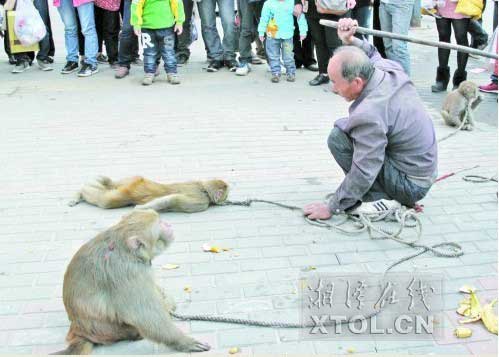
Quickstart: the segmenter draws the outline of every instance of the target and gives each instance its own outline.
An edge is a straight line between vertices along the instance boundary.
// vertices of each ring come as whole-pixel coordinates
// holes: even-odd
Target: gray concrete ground
[[[203,72],[204,56],[202,41],[195,43],[192,61],[180,70],[183,82],[173,88],[163,78],[148,88],[139,85],[143,70],[134,66],[132,75],[118,82],[109,68],[101,66],[101,72],[88,79],[60,75],[57,71],[44,73],[35,68],[21,75],[11,75],[4,56],[0,65],[1,137],[0,216],[0,353],[48,353],[64,348],[68,322],[61,298],[63,275],[71,257],[81,245],[118,220],[131,209],[103,210],[84,204],[71,208],[65,204],[84,182],[99,174],[120,177],[138,174],[165,181],[218,177],[228,180],[232,186],[231,199],[262,198],[300,205],[319,200],[335,188],[344,176],[329,154],[325,141],[335,119],[347,114],[348,104],[323,87],[314,89],[306,84],[315,74],[299,69],[296,83],[271,84],[265,66],[255,66],[249,77],[238,77],[224,70],[215,74]],[[297,276],[305,266],[315,266],[319,272],[380,272],[393,261],[413,251],[394,242],[369,240],[368,235],[348,236],[306,225],[297,213],[257,204],[254,208],[220,207],[196,214],[161,214],[174,225],[177,239],[172,248],[156,260],[153,265],[161,286],[176,298],[181,312],[237,315],[242,317],[297,320],[298,314]],[[464,283],[475,285],[483,301],[497,295],[497,184],[491,183],[474,184],[463,181],[461,173],[435,184],[424,202],[422,243],[457,242],[463,246],[466,255],[456,259],[439,258],[426,254],[399,267],[398,271],[431,271],[445,274],[445,339],[438,341],[408,341],[350,340],[300,341],[297,330],[258,328],[200,322],[177,322],[180,327],[199,339],[211,343],[215,352],[226,353],[231,346],[241,347],[243,356],[259,353],[346,353],[350,347],[359,353],[435,354],[497,354],[497,337],[485,331],[480,324],[473,324],[474,337],[463,341],[450,336],[456,323],[455,309],[462,296],[457,289]],[[462,132],[439,145],[439,174],[444,174],[475,165],[481,165],[468,173],[489,176],[497,173],[497,96],[489,94],[478,110],[478,126],[474,132]],[[414,81],[434,121],[438,138],[450,132],[438,114],[444,94],[430,94],[436,66],[436,49],[412,46]],[[132,354],[171,353],[170,349],[142,340],[95,348],[97,354]],[[63,66],[62,28],[57,13],[53,12],[57,48],[56,65]],[[437,39],[432,19],[424,19],[422,28],[411,31],[412,35]],[[233,250],[218,254],[204,253],[201,248],[207,241]],[[488,82],[488,73],[470,74],[470,79],[478,83]],[[167,270],[160,268],[167,263],[179,264],[179,269]],[[469,69],[484,65],[471,59]]]

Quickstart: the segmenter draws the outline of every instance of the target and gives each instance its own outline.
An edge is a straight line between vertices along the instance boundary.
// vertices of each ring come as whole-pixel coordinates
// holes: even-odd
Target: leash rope
[[[464,253],[462,248],[459,244],[452,242],[439,243],[431,246],[417,243],[422,236],[422,225],[414,209],[401,208],[401,209],[390,210],[374,215],[359,214],[358,216],[350,214],[344,214],[344,219],[334,224],[321,220],[314,220],[304,217],[307,223],[315,226],[348,234],[355,234],[367,231],[371,239],[376,240],[390,239],[415,249],[419,249],[419,251],[397,260],[386,268],[383,275],[387,274],[392,268],[425,253],[430,252],[439,257],[453,258],[462,256]],[[307,323],[299,323],[276,321],[267,321],[199,314],[184,314],[171,311],[171,316],[184,321],[190,320],[219,322],[253,326],[285,328],[297,328],[314,327],[318,325]],[[218,205],[227,206],[242,206],[249,207],[254,203],[264,203],[295,211],[301,211],[300,207],[262,199],[249,199],[242,201],[226,201]],[[415,239],[409,241],[400,237],[404,228],[414,228],[417,233]],[[382,225],[376,226],[372,222],[378,222],[386,219],[398,222],[399,226],[394,230]],[[381,308],[364,317],[366,321],[381,312]],[[341,226],[351,220],[355,228],[346,228]],[[325,326],[348,323],[343,320],[339,322],[328,322]]]

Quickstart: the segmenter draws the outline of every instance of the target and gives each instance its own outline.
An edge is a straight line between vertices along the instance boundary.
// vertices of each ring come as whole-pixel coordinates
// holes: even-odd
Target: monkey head
[[[145,210],[137,209],[122,218],[118,225],[114,227],[116,232],[115,236],[121,239],[132,255],[146,262],[150,262],[155,257],[163,252],[174,240],[173,231],[171,225],[166,222],[161,220],[157,212],[151,209]]]
[[[227,199],[229,188],[228,184],[222,180],[216,179],[203,182],[203,186],[207,193],[209,197],[211,202],[215,204],[219,204],[223,202]]]
[[[458,92],[469,101],[472,101],[477,98],[479,94],[477,85],[473,82],[469,81],[464,81],[462,82],[461,82],[458,88]]]

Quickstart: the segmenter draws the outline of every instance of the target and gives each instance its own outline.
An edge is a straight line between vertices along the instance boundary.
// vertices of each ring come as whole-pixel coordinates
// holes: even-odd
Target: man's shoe
[[[295,74],[287,74],[286,79],[289,82],[295,82]]]
[[[235,71],[236,75],[241,76],[246,76],[251,70],[251,65],[245,62],[241,62],[240,64]]]
[[[218,72],[223,66],[223,62],[218,60],[214,60],[210,62],[207,68],[207,72]]]
[[[79,66],[77,62],[69,61],[68,61],[61,71],[62,74],[69,74],[74,72],[78,70]]]
[[[232,60],[228,60],[224,61],[224,66],[228,68],[230,72],[235,72],[239,65],[237,61],[234,59]]]
[[[145,73],[145,74],[142,81],[142,85],[147,86],[147,85],[151,85],[154,81],[155,77],[155,74],[153,73]]]
[[[98,72],[98,68],[97,65],[92,66],[92,65],[85,63],[84,63],[79,71],[77,75],[80,77],[88,77]]]
[[[117,79],[121,79],[127,76],[130,72],[129,68],[121,66],[118,66],[116,69],[115,74],[115,78]]]
[[[252,54],[251,64],[258,65],[264,64],[265,62],[265,60],[261,58],[257,55],[253,53]]]
[[[309,80],[309,85],[313,86],[317,86],[328,83],[329,81],[329,77],[325,74],[318,74],[315,78],[310,81]]]
[[[278,83],[280,80],[280,75],[278,74],[273,74],[271,78],[271,82],[274,83]]]
[[[14,55],[10,55],[8,56],[9,62],[9,64],[14,65],[18,64],[17,63],[17,61]]]
[[[498,93],[498,84],[492,82],[487,85],[485,85],[479,86],[479,90],[483,92],[490,93]]]
[[[18,61],[14,68],[12,69],[12,73],[21,73],[29,69],[30,67],[30,65],[28,61]]]
[[[311,64],[305,67],[305,68],[309,70],[310,71],[314,72],[318,72],[319,70],[319,68],[317,64]]]
[[[446,91],[450,78],[450,68],[448,67],[437,67],[436,77],[436,81],[434,85],[431,86],[431,91],[435,93],[439,92]]]
[[[185,55],[182,54],[177,56],[177,65],[185,65],[188,61],[189,57]]]
[[[369,202],[363,202],[361,205],[349,212],[350,214],[357,215],[361,214],[366,215],[377,215],[388,212],[393,212],[393,211],[401,208],[402,206],[398,201],[392,200],[382,199],[377,201]]]
[[[143,61],[138,57],[136,58],[134,58],[131,62],[132,65],[141,66],[143,66]]]
[[[180,79],[177,73],[168,73],[167,76],[167,80],[170,84],[174,85],[179,84],[181,83]]]
[[[53,69],[53,68],[50,61],[47,59],[41,59],[43,60],[37,59],[37,61],[39,68],[43,71],[52,71]]]
[[[105,55],[101,53],[99,53],[96,58],[97,62],[100,63],[108,63],[108,57]]]

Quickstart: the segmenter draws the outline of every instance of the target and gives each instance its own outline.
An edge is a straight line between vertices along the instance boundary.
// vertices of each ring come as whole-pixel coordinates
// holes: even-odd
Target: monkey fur
[[[107,209],[135,205],[142,209],[153,209],[157,211],[171,211],[192,213],[206,210],[212,204],[220,204],[226,200],[228,193],[228,184],[221,180],[193,181],[182,183],[161,184],[139,176],[127,178],[116,182],[107,177],[101,176],[86,184],[76,195],[75,199],[68,203],[71,207],[82,201]]]
[[[460,83],[459,87],[448,94],[442,106],[441,114],[446,124],[455,127],[459,127],[464,122],[462,129],[465,130],[473,130],[475,125],[473,114],[473,110],[481,103],[483,99],[479,92],[478,86],[474,83],[470,81],[464,81]]]
[[[175,310],[175,304],[171,298],[163,293],[154,280],[150,261],[167,248],[173,240],[173,232],[171,226],[160,220],[159,216],[154,210],[134,210],[115,225],[103,232],[81,247],[72,259],[65,273],[63,287],[63,301],[71,324],[67,337],[69,345],[66,349],[54,354],[90,354],[94,345],[109,344],[122,340],[138,340],[144,338],[167,345],[181,352],[198,352],[210,350],[210,346],[200,342],[186,335],[174,325],[169,312]]]

